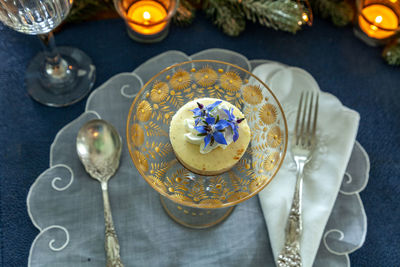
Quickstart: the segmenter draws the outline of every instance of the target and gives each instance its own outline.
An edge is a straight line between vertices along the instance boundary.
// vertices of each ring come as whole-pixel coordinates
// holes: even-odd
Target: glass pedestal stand
[[[214,226],[218,224],[224,220],[230,215],[233,210],[235,206],[225,208],[221,208],[207,209],[190,207],[181,205],[176,203],[161,195],[160,196],[161,204],[168,215],[176,222],[186,227],[197,229],[201,229],[208,228]]]

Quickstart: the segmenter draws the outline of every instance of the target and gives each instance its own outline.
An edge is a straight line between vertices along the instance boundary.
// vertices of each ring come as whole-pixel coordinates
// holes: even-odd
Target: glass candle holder
[[[400,29],[400,0],[356,0],[357,10],[356,22],[354,30],[355,35],[369,45],[374,46],[384,45],[399,35]]]
[[[175,13],[179,2],[179,0],[114,0],[114,2],[116,9],[120,15],[126,22],[128,34],[133,40],[145,43],[152,43],[161,41],[168,35],[170,20]]]

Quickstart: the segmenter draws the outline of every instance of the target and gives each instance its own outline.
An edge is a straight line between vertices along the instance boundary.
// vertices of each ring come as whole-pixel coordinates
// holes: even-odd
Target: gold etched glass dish
[[[211,226],[225,219],[230,213],[235,205],[254,196],[268,184],[277,173],[284,159],[286,153],[288,136],[286,120],[280,103],[268,87],[258,78],[242,68],[226,62],[211,60],[195,60],[177,64],[167,68],[156,75],[147,82],[137,95],[131,106],[127,121],[127,143],[132,160],[143,177],[161,196],[161,201],[167,213],[176,221],[186,226],[194,228],[203,228]],[[215,176],[204,176],[193,173],[184,167],[176,158],[169,139],[169,130],[171,119],[180,107],[194,99],[207,97],[216,98],[232,103],[243,112],[251,131],[251,140],[246,152],[234,167],[226,172]]]

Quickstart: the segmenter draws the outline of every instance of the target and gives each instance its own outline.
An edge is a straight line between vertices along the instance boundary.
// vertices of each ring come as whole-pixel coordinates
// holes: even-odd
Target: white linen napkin
[[[296,177],[296,168],[290,150],[290,146],[296,115],[300,92],[304,90],[319,91],[320,93],[318,122],[317,129],[317,146],[312,159],[306,167],[303,188],[303,231],[301,243],[301,254],[303,266],[308,267],[312,266],[318,249],[324,229],[336,199],[355,140],[359,121],[359,114],[343,106],[335,96],[320,91],[317,83],[310,74],[299,68],[288,67],[278,63],[268,63],[259,66],[254,69],[253,73],[266,83],[278,98],[282,105],[288,122],[289,138],[288,152],[281,168],[275,178],[265,189],[260,192],[259,197],[268,230],[273,253],[276,260],[284,244],[286,223],[294,192]]]

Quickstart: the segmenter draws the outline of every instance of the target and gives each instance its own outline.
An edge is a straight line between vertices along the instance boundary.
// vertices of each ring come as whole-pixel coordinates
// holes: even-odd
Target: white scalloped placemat
[[[264,61],[249,61],[242,55],[231,51],[218,49],[209,49],[190,56],[178,51],[168,51],[145,62],[132,73],[121,73],[111,78],[92,93],[87,102],[85,113],[59,131],[50,149],[50,168],[42,173],[31,187],[27,199],[28,211],[33,223],[40,231],[32,244],[28,262],[28,266],[105,266],[104,237],[104,221],[100,185],[86,174],[75,152],[75,141],[78,130],[87,120],[100,117],[112,123],[122,135],[125,131],[126,119],[130,105],[136,93],[147,80],[164,68],[176,63],[193,59],[217,59],[233,63],[250,71],[256,66]],[[253,198],[237,206],[231,216],[223,223],[216,227],[204,230],[193,230],[182,227],[169,219],[162,209],[157,193],[140,177],[129,156],[126,146],[124,146],[120,167],[116,175],[111,179],[109,188],[114,220],[121,247],[121,257],[126,266],[273,266],[274,262],[265,223],[257,198]],[[362,203],[358,193],[363,190],[368,181],[369,165],[368,155],[356,141],[339,194],[326,228],[313,266],[350,266],[348,254],[362,246],[366,232],[366,218]]]

